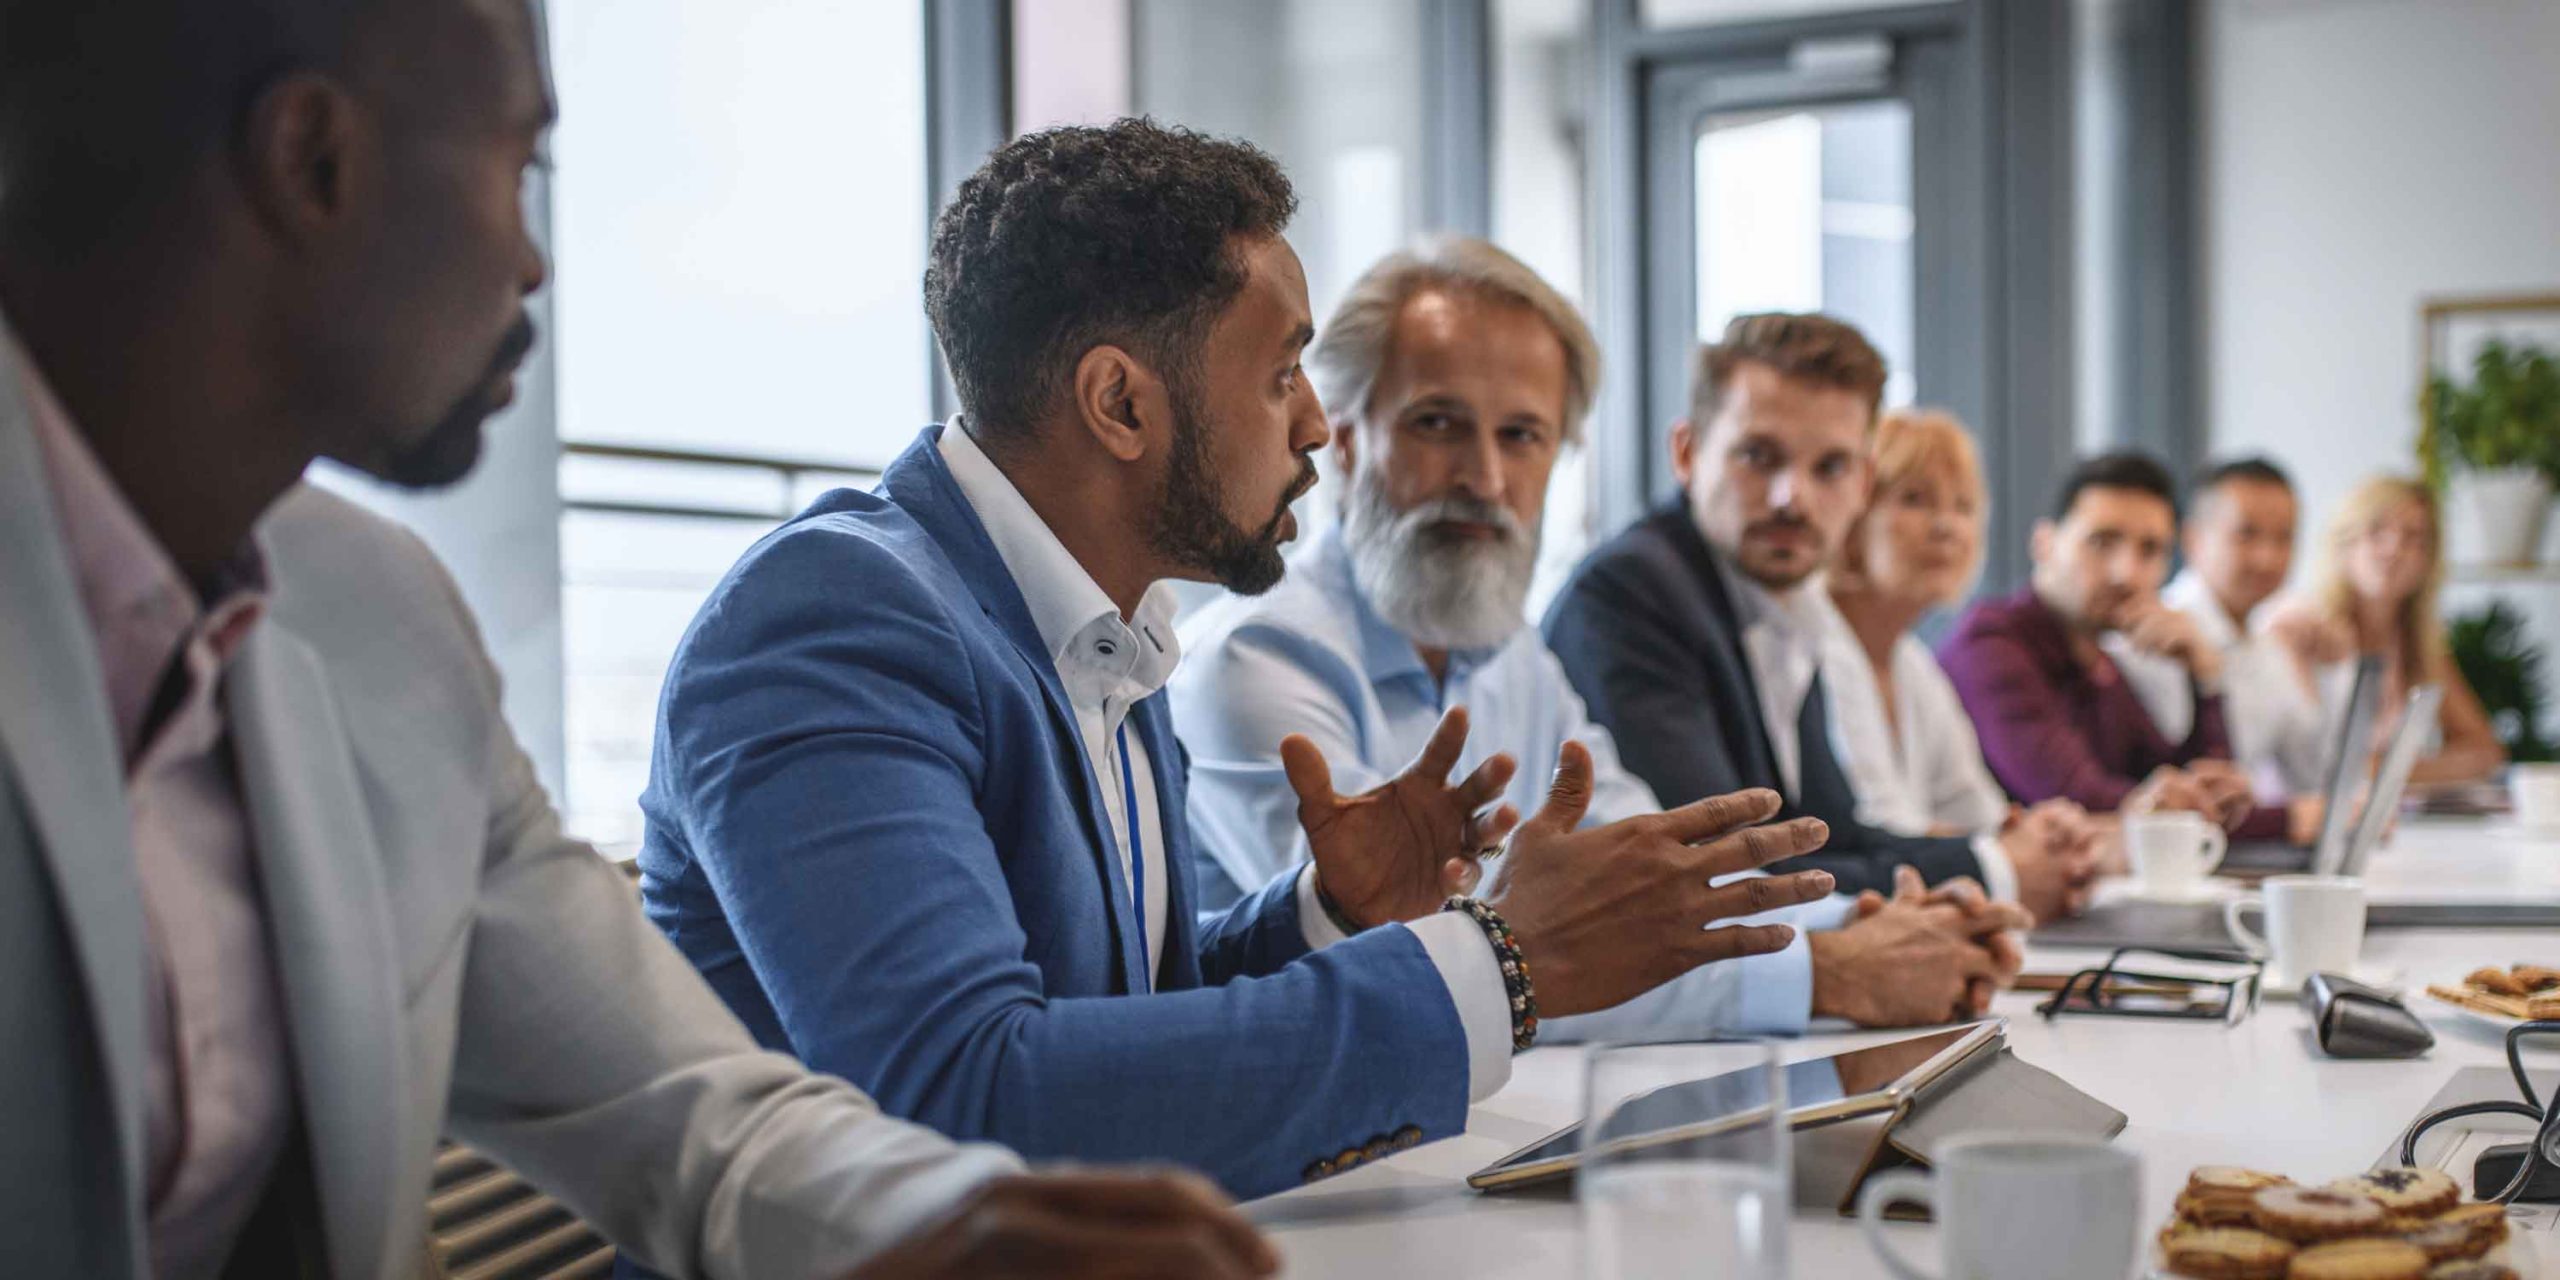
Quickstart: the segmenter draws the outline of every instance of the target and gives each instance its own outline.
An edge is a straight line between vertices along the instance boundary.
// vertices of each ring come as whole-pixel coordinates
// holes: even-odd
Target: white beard
[[[1427,501],[1401,513],[1392,507],[1381,477],[1371,468],[1358,468],[1350,480],[1343,507],[1343,534],[1356,584],[1382,619],[1416,644],[1432,649],[1475,650],[1495,647],[1526,625],[1524,606],[1539,552],[1539,531],[1522,529],[1508,508],[1459,497]],[[1502,537],[1489,542],[1443,541],[1433,527],[1448,519],[1486,523],[1502,530]]]

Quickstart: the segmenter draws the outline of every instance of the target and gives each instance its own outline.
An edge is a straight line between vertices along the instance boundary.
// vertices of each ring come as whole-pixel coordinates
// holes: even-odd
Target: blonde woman
[[[1841,766],[1857,794],[1860,821],[1907,835],[1970,833],[1998,827],[2009,817],[2010,803],[1983,760],[1975,731],[1953,687],[1913,628],[1927,613],[1962,601],[1980,569],[1987,515],[1984,484],[1974,444],[1962,424],[1943,411],[1899,410],[1882,415],[1874,441],[1875,478],[1869,506],[1853,526],[1827,578],[1838,625],[1828,629],[1821,666]],[[2056,814],[2079,815],[2066,801]]]
[[[2426,682],[2443,686],[2434,748],[2412,771],[2414,785],[2460,784],[2488,779],[2504,766],[2507,757],[2480,702],[2451,657],[2437,604],[2444,573],[2440,510],[2434,493],[2418,480],[2386,475],[2368,480],[2349,494],[2327,526],[2316,571],[2306,595],[2287,605],[2279,625],[2307,674],[2330,692],[2332,706],[2343,698],[2346,664],[2331,664],[2313,676],[2311,665],[2334,648],[2384,658],[2384,701],[2374,740],[2379,745],[2394,730],[2409,690]]]

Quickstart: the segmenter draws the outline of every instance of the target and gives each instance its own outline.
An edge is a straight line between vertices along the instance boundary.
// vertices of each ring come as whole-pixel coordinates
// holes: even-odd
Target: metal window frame
[[[2083,0],[2071,9],[2080,21],[2099,23],[2104,66],[2095,68],[2101,91],[2113,97],[2120,129],[2085,140],[2101,151],[2084,170],[2098,179],[2081,197],[2112,209],[2113,243],[2100,246],[2100,261],[2112,287],[2103,295],[2111,313],[2105,358],[2112,366],[2098,431],[2091,432],[2109,446],[2138,448],[2162,460],[2183,477],[2203,461],[2207,443],[2202,419],[2197,75],[2200,22],[2194,0]]]
[[[1012,135],[1012,41],[1011,0],[922,0],[926,51],[927,234],[961,182]],[[938,421],[948,421],[960,408],[937,341],[928,340],[925,356],[931,381],[930,410]]]

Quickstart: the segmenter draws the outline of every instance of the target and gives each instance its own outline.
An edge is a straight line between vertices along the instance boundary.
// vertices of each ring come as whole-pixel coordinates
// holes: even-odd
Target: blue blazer
[[[1217,916],[1201,918],[1185,804],[1187,766],[1161,692],[1132,709],[1162,799],[1170,900],[1160,972],[1144,985],[1136,919],[1066,693],[1021,595],[926,429],[870,493],[836,490],[752,547],[709,596],[675,654],[661,697],[640,857],[645,908],[763,1043],[852,1081],[895,1113],[959,1137],[1000,1141],[1032,1157],[1171,1160],[1203,1170],[1240,1197],[1268,1193],[1335,1169],[1349,1149],[1369,1154],[1463,1131],[1469,1091],[1467,1048],[1456,1008],[1418,939],[1400,926],[1375,929],[1312,954],[1304,946],[1289,876]]]

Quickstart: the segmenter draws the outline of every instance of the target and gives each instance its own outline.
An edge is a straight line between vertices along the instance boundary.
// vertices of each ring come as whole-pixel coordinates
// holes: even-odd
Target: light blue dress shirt
[[[1505,797],[1526,817],[1541,807],[1564,742],[1580,741],[1594,758],[1594,788],[1586,826],[1661,810],[1650,789],[1622,767],[1607,731],[1589,720],[1557,661],[1526,621],[1504,644],[1488,650],[1450,653],[1445,681],[1435,681],[1411,642],[1381,619],[1360,594],[1338,531],[1330,529],[1293,557],[1283,584],[1260,598],[1223,598],[1181,628],[1185,660],[1169,684],[1175,727],[1191,758],[1190,818],[1199,851],[1202,907],[1221,908],[1307,856],[1295,799],[1279,760],[1278,743],[1291,732],[1308,736],[1328,759],[1338,793],[1352,794],[1385,782],[1417,757],[1446,709],[1464,705],[1471,723],[1460,775],[1498,752],[1511,754],[1519,768]],[[1805,931],[1840,927],[1851,913],[1850,899],[1834,898],[1753,918],[1795,925],[1799,936],[1784,952],[1705,966],[1616,1009],[1546,1022],[1542,1039],[1662,1038],[1801,1031],[1808,1021],[1813,985]]]

